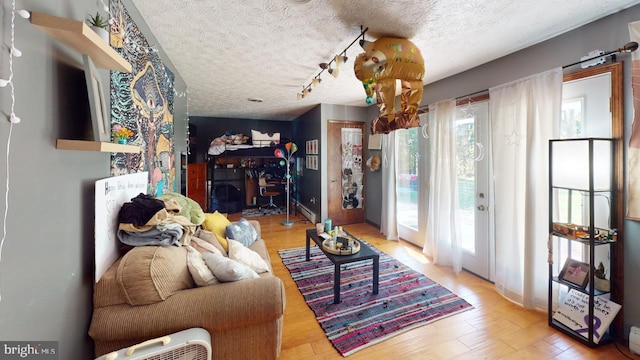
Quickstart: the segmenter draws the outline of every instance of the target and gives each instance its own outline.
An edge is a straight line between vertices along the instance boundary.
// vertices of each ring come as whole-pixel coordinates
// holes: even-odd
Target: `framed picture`
[[[86,83],[90,108],[94,141],[98,141],[107,142],[111,141],[111,128],[109,112],[107,108],[100,74],[89,57],[89,56],[83,54],[83,59]]]
[[[583,289],[585,288],[588,281],[588,277],[590,269],[589,265],[585,263],[569,258],[568,258],[565,263],[559,275],[560,280],[573,284]]]

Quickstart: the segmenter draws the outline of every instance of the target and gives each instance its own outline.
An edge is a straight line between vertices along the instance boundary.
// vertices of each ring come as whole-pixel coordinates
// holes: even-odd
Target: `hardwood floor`
[[[611,344],[592,349],[573,340],[548,326],[546,311],[526,310],[505,299],[495,291],[492,284],[465,272],[455,275],[450,267],[435,266],[422,254],[420,249],[404,241],[386,241],[377,228],[368,224],[352,224],[344,227],[363,238],[376,247],[449,289],[472,304],[474,309],[407,332],[360,351],[347,358],[352,359],[531,359],[539,360],[546,359],[568,360],[583,359],[640,359],[640,357],[630,353],[627,347]],[[262,236],[266,241],[275,274],[284,281],[286,292],[286,303],[281,356],[282,360],[333,359],[343,359],[327,339],[282,262],[278,254],[279,249],[305,246],[305,230],[314,226],[301,216],[290,216],[295,225],[288,227],[281,225],[286,216],[275,215],[256,218],[261,224]],[[239,213],[228,217],[234,221],[239,218]]]

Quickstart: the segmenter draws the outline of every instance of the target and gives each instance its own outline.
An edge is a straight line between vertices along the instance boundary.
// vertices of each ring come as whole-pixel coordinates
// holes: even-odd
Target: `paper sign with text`
[[[589,295],[574,289],[571,289],[564,298],[553,318],[554,319],[580,334],[588,339],[589,303]],[[595,295],[594,299],[593,340],[597,345],[620,309],[621,305]]]

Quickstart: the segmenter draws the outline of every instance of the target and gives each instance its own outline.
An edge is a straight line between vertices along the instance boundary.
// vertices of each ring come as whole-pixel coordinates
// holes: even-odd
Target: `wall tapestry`
[[[640,73],[634,70],[632,73],[631,85],[632,83],[634,116],[628,150],[628,191],[626,217],[633,220],[640,220]],[[640,42],[640,21],[629,23],[630,40]],[[640,67],[640,54],[637,52],[632,52],[632,68],[636,69]]]
[[[133,134],[128,143],[141,146],[142,152],[138,154],[114,153],[111,158],[111,175],[115,176],[145,171],[149,172],[148,194],[157,195],[176,191],[174,160],[173,128],[174,100],[174,75],[162,62],[155,48],[151,47],[138,27],[130,17],[120,0],[110,0],[110,42],[112,47],[131,64],[133,69],[130,74],[111,70],[111,119],[112,127],[117,125],[131,130]]]
[[[363,134],[361,129],[351,128],[341,128],[342,157],[342,209],[362,208],[363,175],[362,156],[362,144]]]

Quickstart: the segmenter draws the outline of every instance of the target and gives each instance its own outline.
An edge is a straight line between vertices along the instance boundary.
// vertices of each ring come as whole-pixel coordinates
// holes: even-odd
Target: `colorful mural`
[[[132,66],[133,70],[130,74],[111,70],[110,90],[111,94],[111,126],[119,125],[128,129],[135,133],[127,142],[140,146],[143,151],[139,154],[114,153],[111,158],[111,175],[116,176],[145,171],[149,171],[149,183],[148,194],[157,195],[176,191],[175,176],[173,135],[174,75],[162,62],[155,48],[151,47],[138,27],[130,17],[120,0],[110,0],[110,43]]]

